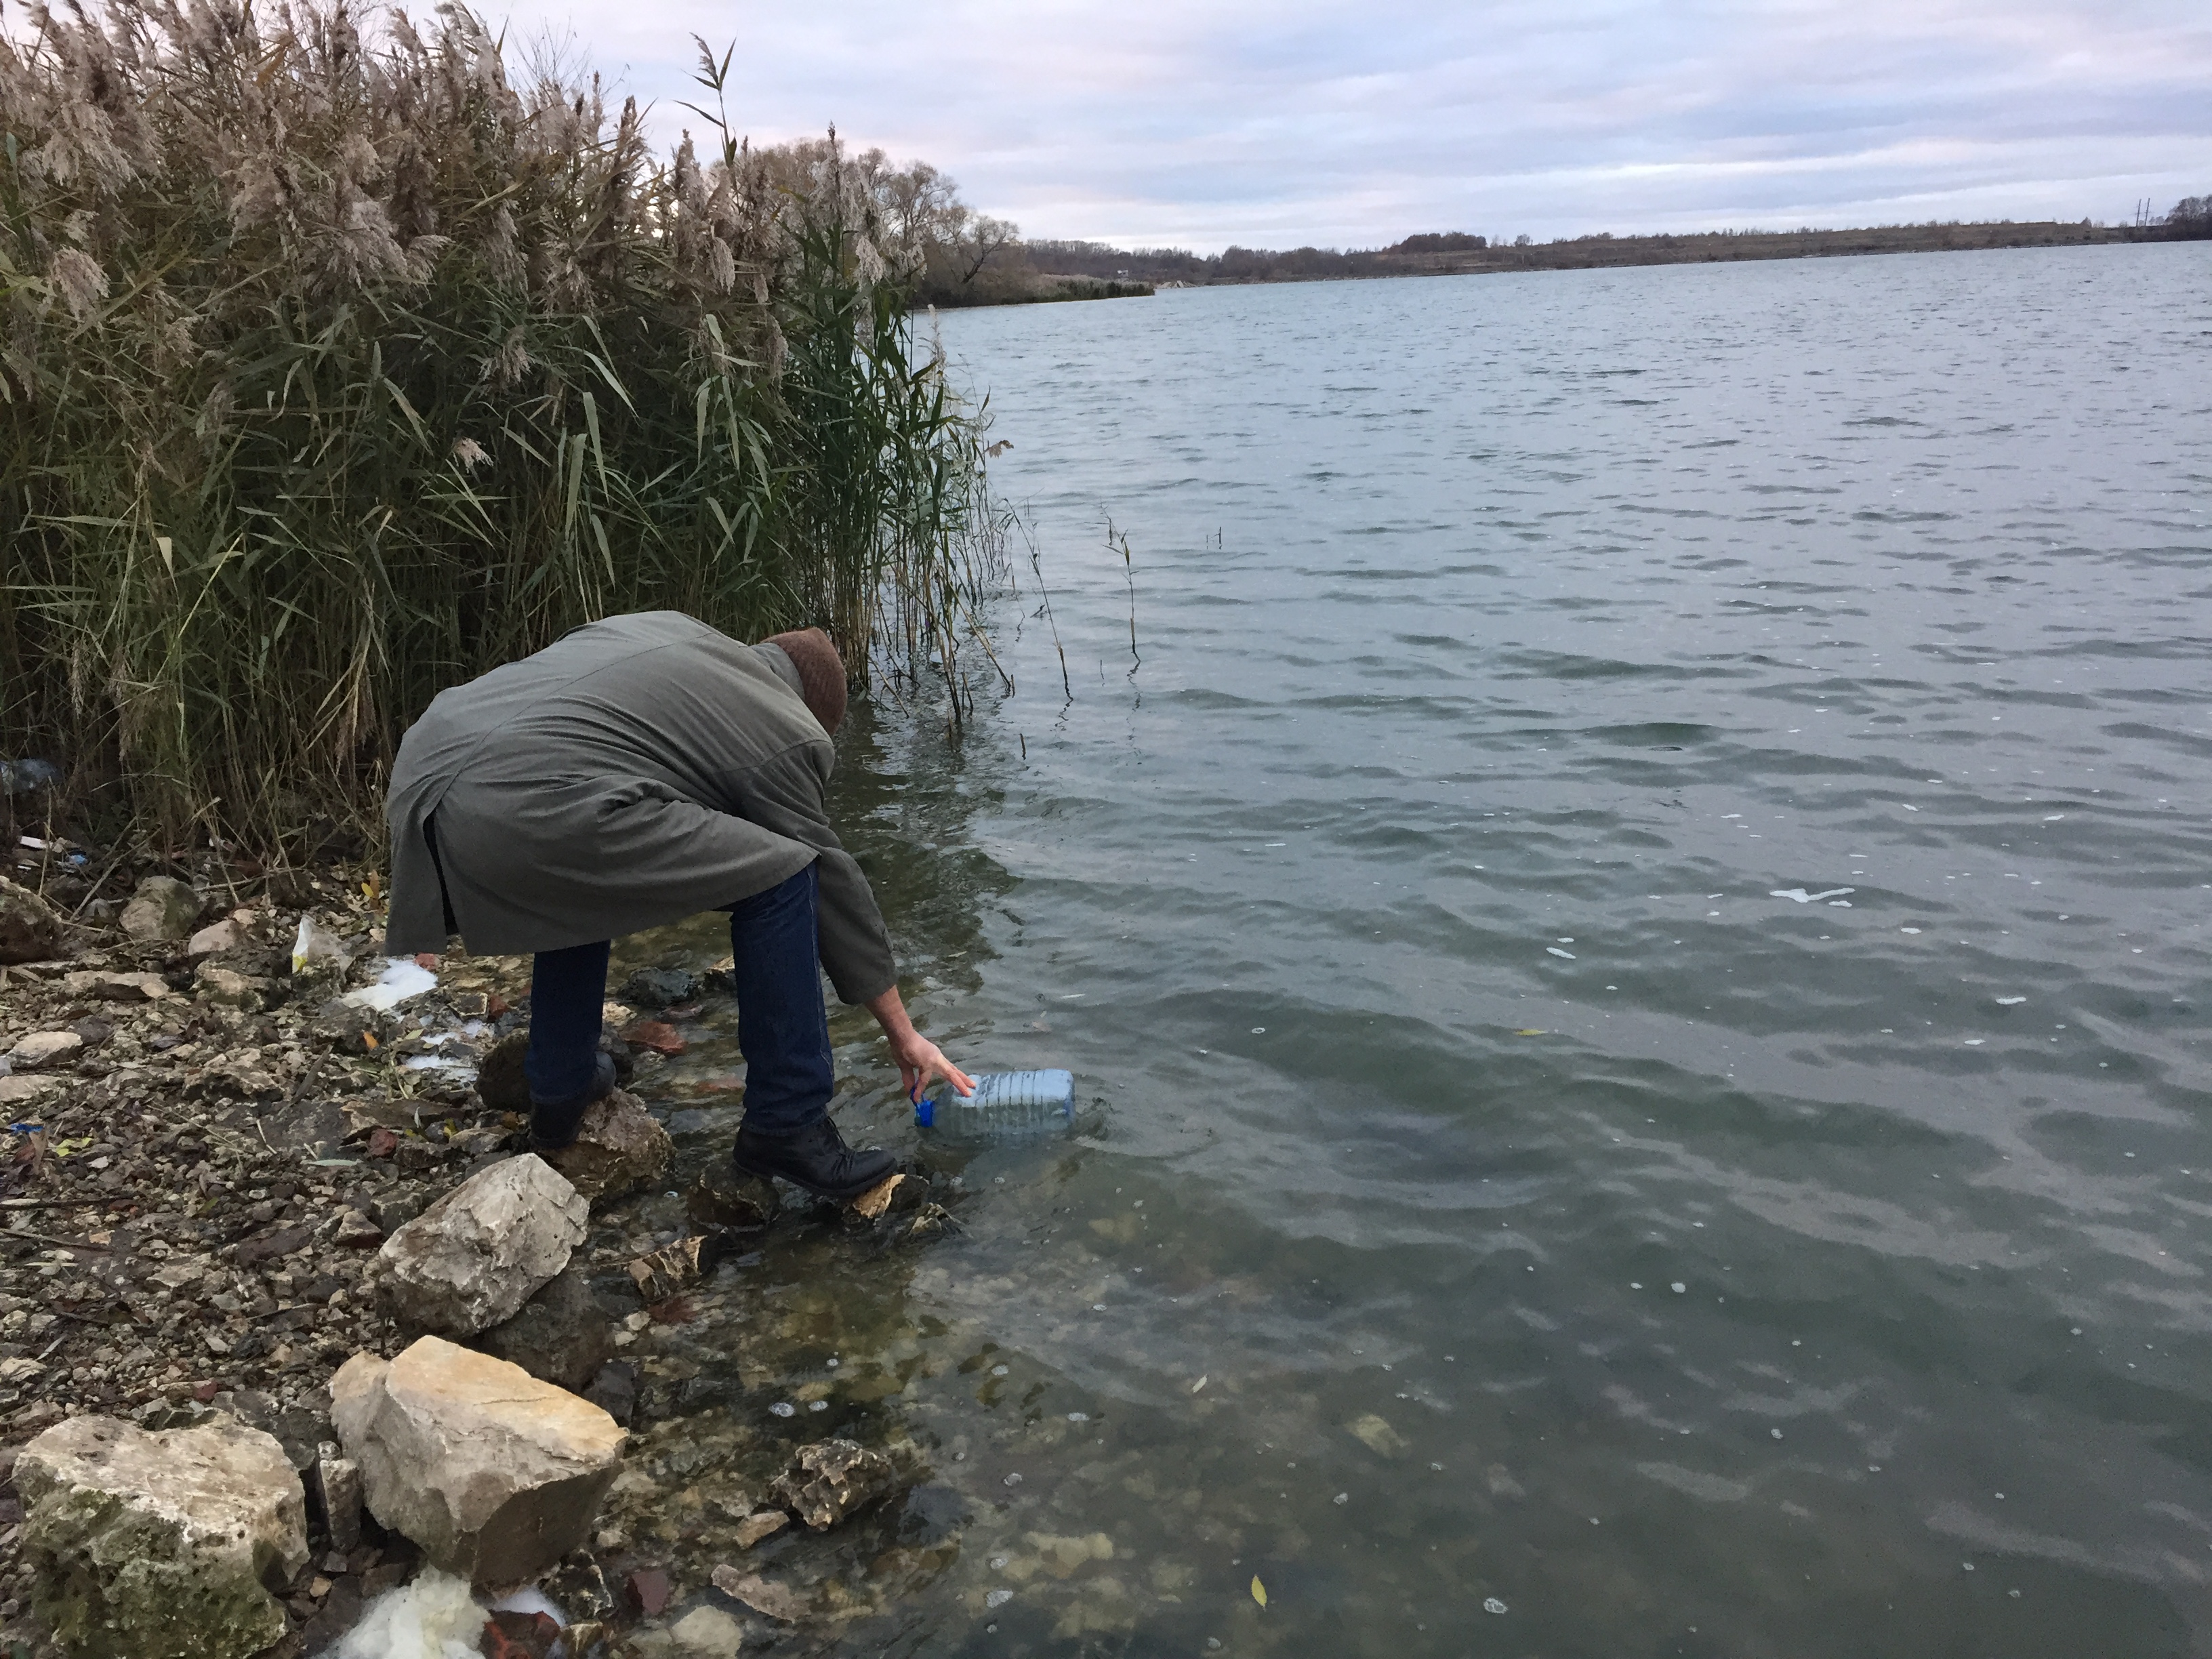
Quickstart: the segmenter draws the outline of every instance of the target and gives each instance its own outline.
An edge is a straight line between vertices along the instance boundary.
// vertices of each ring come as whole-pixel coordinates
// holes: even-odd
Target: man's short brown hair
[[[803,701],[827,733],[835,734],[845,714],[848,698],[847,672],[841,656],[827,633],[817,627],[776,634],[763,642],[781,649],[799,672]]]

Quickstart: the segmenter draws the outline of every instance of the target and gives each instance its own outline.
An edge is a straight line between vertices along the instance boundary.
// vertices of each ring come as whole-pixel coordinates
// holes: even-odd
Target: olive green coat
[[[664,611],[612,617],[578,629],[541,652],[440,694],[404,738],[393,769],[387,807],[393,855],[386,951],[397,956],[447,949],[448,915],[470,951],[482,955],[536,952],[610,939],[726,905],[775,886],[813,862],[820,866],[820,959],[846,1002],[869,1001],[895,983],[896,968],[883,921],[864,874],[842,847],[823,811],[834,745],[799,696],[798,674],[781,648],[742,644],[684,615]],[[434,815],[435,852],[424,830]]]

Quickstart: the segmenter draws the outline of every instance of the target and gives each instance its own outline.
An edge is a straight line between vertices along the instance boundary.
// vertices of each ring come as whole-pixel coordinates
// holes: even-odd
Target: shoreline
[[[2160,243],[2206,240],[2158,227],[2108,226],[2050,222],[1993,222],[1831,230],[1719,232],[1630,237],[1605,234],[1547,243],[1413,252],[1300,249],[1281,253],[1235,248],[1205,258],[1175,252],[1129,252],[1094,245],[1057,243],[1039,245],[1059,264],[1095,260],[1105,270],[1039,276],[1068,289],[1087,281],[1093,291],[977,299],[938,308],[961,310],[1048,300],[1128,297],[1165,290],[1425,276],[1486,275],[1918,253]]]

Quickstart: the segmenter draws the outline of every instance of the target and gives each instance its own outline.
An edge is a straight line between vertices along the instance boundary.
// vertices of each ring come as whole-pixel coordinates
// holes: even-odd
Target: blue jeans
[[[729,906],[734,981],[739,1011],[738,1045],[747,1066],[744,1125],[757,1133],[783,1135],[810,1127],[825,1115],[835,1083],[818,963],[818,871],[811,865],[776,886]],[[611,949],[605,941],[537,954],[533,960],[530,1036],[524,1069],[534,1102],[572,1101],[592,1085]]]

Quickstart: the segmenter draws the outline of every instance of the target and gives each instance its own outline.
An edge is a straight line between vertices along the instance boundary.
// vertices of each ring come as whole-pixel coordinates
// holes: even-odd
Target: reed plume
[[[595,77],[512,74],[500,41],[468,10],[443,5],[426,28],[392,11],[369,26],[342,0],[109,0],[97,14],[33,8],[0,48],[0,751],[60,757],[96,820],[175,848],[209,836],[272,859],[305,854],[311,824],[373,826],[398,737],[435,692],[608,612],[673,606],[747,637],[811,623],[828,627],[858,675],[955,671],[995,551],[982,475],[981,417],[947,388],[939,355],[916,349],[904,301],[911,272],[866,177],[836,142],[762,151],[735,138],[717,101],[713,154],[653,152],[634,100],[611,109]],[[702,76],[719,99],[726,64],[703,54]]]

